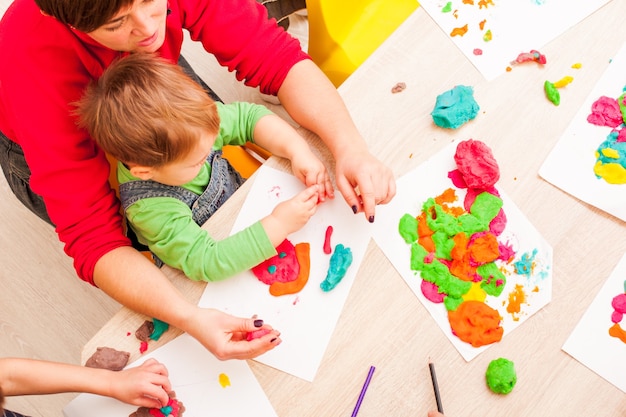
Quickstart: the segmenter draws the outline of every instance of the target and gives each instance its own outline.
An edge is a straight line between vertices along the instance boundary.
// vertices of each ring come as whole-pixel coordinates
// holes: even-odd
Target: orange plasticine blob
[[[619,323],[615,323],[610,327],[609,331],[609,335],[616,338],[620,339],[622,342],[626,343],[626,331],[625,331],[620,327]]]
[[[483,264],[495,261],[500,256],[498,240],[492,233],[487,233],[475,239],[468,247],[471,261],[477,264]]]
[[[524,288],[521,284],[516,284],[514,291],[509,294],[508,306],[506,307],[507,312],[511,314],[514,321],[519,321],[519,315],[518,315],[521,311],[521,304],[526,303],[526,296],[524,292]]]
[[[286,282],[279,282],[277,281],[271,284],[269,290],[271,295],[278,296],[297,293],[302,290],[308,281],[310,270],[310,244],[305,242],[295,244],[295,254],[300,267],[299,273],[294,281]]]
[[[467,24],[463,26],[458,28],[454,28],[451,32],[450,35],[451,37],[458,36],[463,36],[467,33],[468,29],[468,25]]]
[[[464,301],[456,310],[448,312],[448,317],[453,333],[463,341],[470,344],[475,347],[479,347],[500,341],[503,335],[503,329],[500,325],[501,318],[498,311],[479,301]]]

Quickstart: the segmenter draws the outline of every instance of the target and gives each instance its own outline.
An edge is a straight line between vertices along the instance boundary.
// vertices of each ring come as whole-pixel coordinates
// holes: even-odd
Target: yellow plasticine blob
[[[486,298],[486,293],[481,287],[480,282],[473,282],[471,286],[469,291],[462,296],[463,301],[475,301],[484,302]]]
[[[228,375],[221,373],[219,376],[219,382],[222,387],[222,388],[226,388],[226,387],[231,385]]]
[[[605,148],[601,150],[601,152],[605,157],[615,159],[619,159],[620,157],[619,153],[617,150],[609,148]]]
[[[573,81],[573,77],[569,76],[565,76],[560,80],[553,83],[554,87],[556,88],[560,88],[564,87]]]
[[[603,178],[607,182],[611,184],[626,184],[626,169],[619,164],[615,163],[607,163],[603,164],[601,161],[597,161],[594,167],[594,173],[599,177]]]
[[[576,63],[571,66],[574,69],[579,69],[583,66],[582,65],[581,63]]]

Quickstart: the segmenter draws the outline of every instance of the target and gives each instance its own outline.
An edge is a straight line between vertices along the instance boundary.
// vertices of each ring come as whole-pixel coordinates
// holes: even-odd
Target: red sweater
[[[93,284],[93,273],[96,262],[109,251],[130,244],[123,231],[118,201],[108,182],[110,168],[104,154],[84,131],[77,129],[71,103],[77,100],[88,83],[101,75],[103,71],[120,53],[101,46],[88,36],[41,14],[33,0],[15,0],[9,7],[0,23],[0,129],[7,137],[21,145],[32,174],[30,183],[33,190],[43,197],[50,217],[67,254],[74,259],[74,266],[80,278]],[[165,42],[158,53],[176,63],[180,54],[183,38],[183,28],[188,30],[193,40],[200,41],[208,52],[213,53],[221,64],[236,72],[237,78],[252,86],[260,86],[263,93],[276,94],[292,65],[308,57],[300,48],[299,42],[268,20],[266,10],[254,0],[170,0]]]

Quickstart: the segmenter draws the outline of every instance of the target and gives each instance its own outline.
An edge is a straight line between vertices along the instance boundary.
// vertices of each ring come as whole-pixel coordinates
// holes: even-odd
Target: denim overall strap
[[[133,204],[142,199],[157,197],[166,197],[175,198],[185,203],[191,209],[193,220],[200,226],[206,222],[245,181],[223,156],[221,151],[213,151],[206,160],[211,164],[211,177],[205,190],[200,196],[182,187],[165,185],[151,180],[137,180],[120,184],[120,197],[124,211]],[[162,263],[154,256],[157,265],[161,267]]]

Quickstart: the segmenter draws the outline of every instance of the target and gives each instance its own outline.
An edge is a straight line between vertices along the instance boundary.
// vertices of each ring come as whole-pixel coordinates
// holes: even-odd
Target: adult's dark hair
[[[135,0],[34,0],[41,11],[55,18],[61,22],[69,25],[83,32],[91,32],[111,20],[119,11],[132,5]]]

